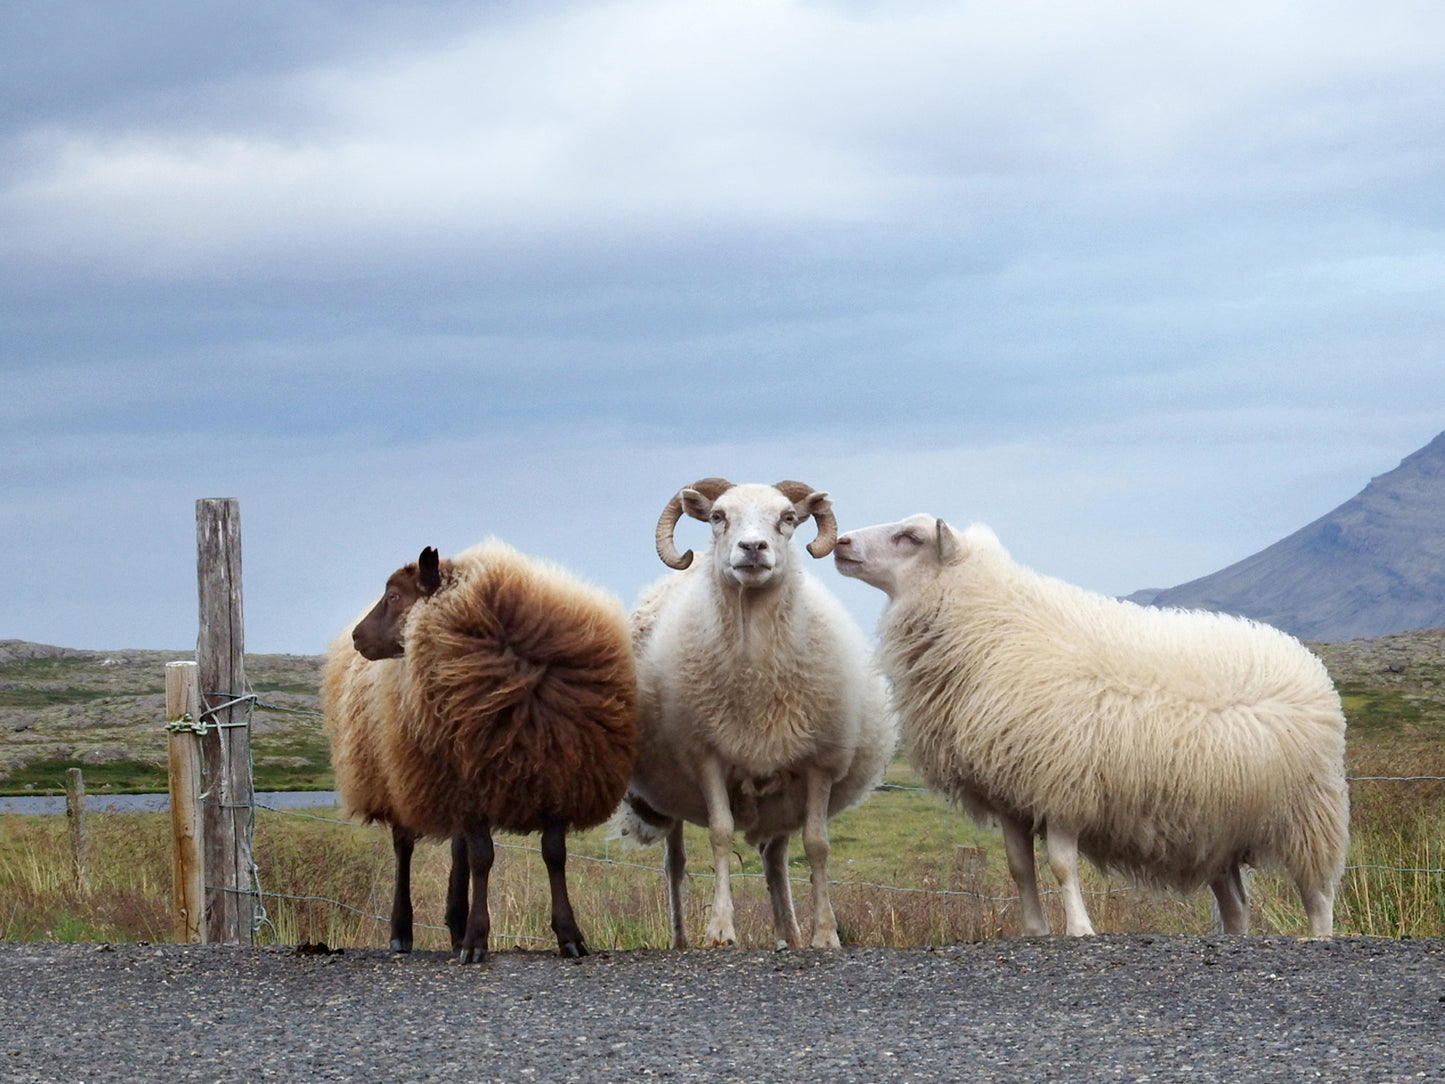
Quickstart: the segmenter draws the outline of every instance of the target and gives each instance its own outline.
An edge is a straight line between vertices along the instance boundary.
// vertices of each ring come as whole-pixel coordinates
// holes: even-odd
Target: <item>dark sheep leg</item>
[[[544,820],[541,841],[541,849],[548,873],[552,904],[552,927],[557,937],[560,952],[565,956],[577,958],[590,954],[582,934],[576,923],[567,890],[565,869],[567,823],[556,816],[546,816]]]
[[[486,818],[473,818],[468,821],[464,829],[464,838],[471,878],[472,898],[458,958],[461,964],[485,961],[490,927],[488,907],[488,880],[494,857],[494,851],[489,822]]]
[[[412,951],[413,943],[413,913],[411,897],[411,865],[416,836],[409,830],[398,825],[392,825],[392,838],[395,861],[394,891],[390,922],[390,949],[395,952],[404,953]]]
[[[451,841],[451,868],[449,876],[445,921],[451,936],[451,946],[454,951],[460,950],[465,935],[469,910],[469,898],[470,872],[467,842],[465,835],[457,835]]]
[[[795,911],[788,874],[789,835],[783,834],[769,838],[761,844],[760,852],[772,909],[777,947],[802,948],[804,944]]]
[[[687,873],[686,866],[686,855],[682,820],[675,820],[667,833],[664,844],[664,867],[668,890],[669,911],[671,930],[671,947],[675,949],[686,949],[688,945],[685,928],[684,907],[684,893]]]

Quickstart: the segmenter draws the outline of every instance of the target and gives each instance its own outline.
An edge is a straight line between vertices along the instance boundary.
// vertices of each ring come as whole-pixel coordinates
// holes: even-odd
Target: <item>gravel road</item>
[[[1445,1079],[1445,941],[1407,940],[1103,936],[1084,939],[1011,939],[918,950],[609,952],[573,962],[544,953],[503,952],[481,966],[462,967],[433,952],[398,958],[378,949],[312,957],[281,948],[0,943],[0,1082],[199,1081],[590,1081],[635,1080],[780,1082],[1031,1081],[1338,1081],[1352,1084]]]

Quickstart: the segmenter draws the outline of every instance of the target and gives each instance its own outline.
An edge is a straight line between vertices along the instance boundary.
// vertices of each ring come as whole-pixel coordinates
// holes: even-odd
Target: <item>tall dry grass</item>
[[[100,814],[87,817],[91,858],[87,883],[79,885],[71,853],[66,818],[55,816],[0,816],[0,938],[7,940],[109,941],[168,940],[172,932],[169,816],[155,814],[130,815]]]
[[[905,766],[889,770],[893,787],[832,822],[835,905],[845,943],[906,947],[1017,934],[1017,910],[997,831],[978,828],[914,783]],[[169,817],[159,814],[92,813],[90,884],[76,885],[64,817],[0,816],[0,937],[9,940],[157,941],[171,938]],[[332,946],[385,945],[393,868],[388,832],[339,822],[329,809],[303,815],[259,810],[254,845],[267,919],[257,939],[288,944],[323,941]],[[1445,937],[1445,864],[1440,842],[1445,816],[1445,782],[1354,782],[1350,864],[1336,904],[1336,931],[1345,935]],[[593,948],[667,947],[668,925],[658,849],[624,851],[599,829],[570,838],[569,881],[580,922]],[[490,896],[494,947],[552,947],[546,872],[533,839],[501,836]],[[1202,933],[1210,929],[1208,892],[1180,898],[1143,892],[1087,870],[1090,913],[1099,932],[1148,931]],[[447,949],[443,912],[449,852],[441,842],[418,846],[414,874],[418,948]],[[739,842],[733,865],[738,933],[744,945],[771,945],[771,917],[757,856]],[[1280,877],[1261,874],[1252,880],[1252,931],[1259,933],[1304,933],[1304,919],[1292,885]],[[1404,759],[1378,749],[1351,755],[1354,775],[1445,775],[1445,755],[1414,749]],[[688,929],[699,938],[711,893],[710,851],[703,830],[689,828]],[[801,921],[808,923],[807,863],[797,845],[791,860]],[[1063,927],[1057,896],[1045,899],[1056,930]]]

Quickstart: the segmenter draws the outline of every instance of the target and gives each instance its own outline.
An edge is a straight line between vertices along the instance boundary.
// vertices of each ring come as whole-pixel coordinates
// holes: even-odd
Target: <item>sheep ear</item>
[[[689,517],[707,523],[714,502],[698,490],[691,488],[684,488],[679,495],[683,509]]]
[[[939,518],[936,524],[936,541],[937,555],[941,564],[948,564],[953,562],[958,556],[960,548],[957,539],[952,530],[943,519]]]
[[[431,596],[441,587],[441,580],[438,551],[432,547],[426,547],[421,553],[418,560],[418,585],[423,595]]]

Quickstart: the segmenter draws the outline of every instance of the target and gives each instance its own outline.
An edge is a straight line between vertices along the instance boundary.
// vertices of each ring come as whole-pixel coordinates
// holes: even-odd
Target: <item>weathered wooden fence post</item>
[[[66,793],[73,872],[75,884],[78,891],[87,892],[89,888],[88,861],[89,844],[85,819],[85,791],[82,770],[78,768],[68,768],[66,774]]]
[[[200,499],[196,505],[198,560],[199,616],[197,655],[202,706],[209,725],[202,739],[206,788],[203,799],[206,856],[208,937],[211,942],[250,943],[256,903],[252,863],[253,793],[250,752],[249,705],[244,701],[245,688],[240,519],[238,502],[233,499]]]
[[[201,756],[201,735],[195,727],[200,715],[198,665],[191,660],[166,663],[166,718],[170,729],[168,742],[169,790],[173,835],[173,895],[175,940],[180,943],[205,943],[207,931],[205,916],[205,875],[202,816],[200,802],[202,783]]]

